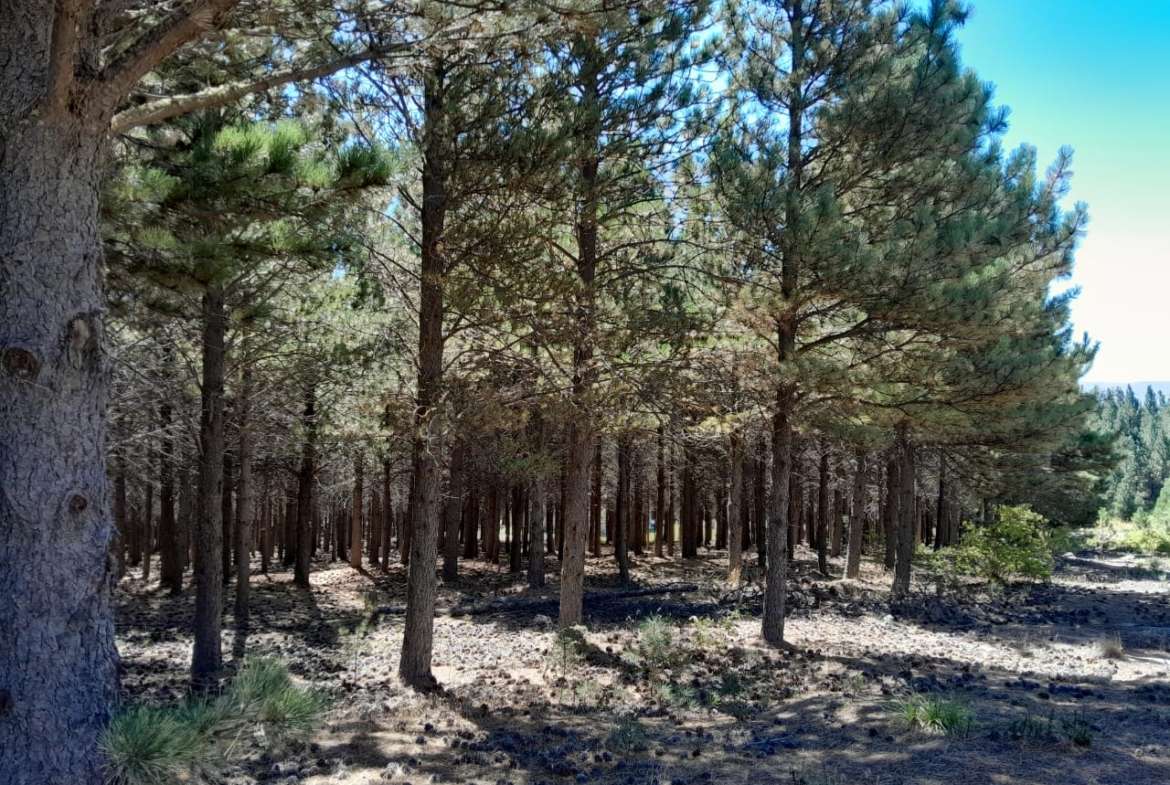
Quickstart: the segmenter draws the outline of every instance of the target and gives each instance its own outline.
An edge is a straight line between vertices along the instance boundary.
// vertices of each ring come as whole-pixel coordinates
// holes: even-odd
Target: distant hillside
[[[1170,381],[1151,381],[1111,382],[1101,382],[1083,383],[1084,390],[1095,389],[1100,390],[1117,387],[1124,388],[1128,385],[1132,387],[1136,396],[1140,399],[1144,397],[1148,387],[1153,388],[1156,393],[1161,393],[1170,398]]]

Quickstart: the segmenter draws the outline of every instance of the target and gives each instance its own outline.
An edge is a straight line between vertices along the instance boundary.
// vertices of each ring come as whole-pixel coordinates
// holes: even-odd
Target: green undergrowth
[[[278,749],[289,741],[307,736],[316,726],[327,705],[321,693],[295,686],[283,664],[265,658],[246,661],[227,689],[219,695],[171,706],[131,705],[115,716],[105,733],[101,744],[106,764],[106,779],[112,785],[171,785],[175,783],[209,784],[219,779],[224,768],[250,748]]]

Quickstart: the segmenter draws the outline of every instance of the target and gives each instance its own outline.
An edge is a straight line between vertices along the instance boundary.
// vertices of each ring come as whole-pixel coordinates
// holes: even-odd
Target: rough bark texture
[[[597,154],[601,136],[599,109],[599,53],[595,48],[584,58],[578,80],[581,91],[581,104],[590,120],[582,128],[578,139],[583,153],[579,169],[580,180],[575,231],[577,244],[576,264],[580,285],[574,304],[576,327],[573,351],[572,401],[576,409],[569,424],[567,438],[567,461],[558,523],[562,539],[558,543],[561,559],[561,597],[558,620],[562,628],[583,622],[584,562],[589,523],[590,466],[594,456],[595,440],[592,416],[591,393],[595,374],[592,367],[592,346],[595,323],[595,284],[598,256],[598,218],[600,203],[597,188],[600,159]]]
[[[445,261],[441,250],[447,204],[445,160],[442,147],[446,124],[443,69],[435,68],[426,84],[424,99],[425,130],[421,212],[422,236],[420,265],[419,363],[418,386],[414,423],[413,466],[409,525],[411,540],[405,625],[399,674],[406,684],[417,689],[433,689],[436,683],[431,671],[439,514],[441,503],[441,469],[442,437],[434,416],[442,382],[444,340],[443,327]]]
[[[103,303],[97,201],[102,140],[96,130],[68,114],[37,114],[49,81],[51,2],[6,1],[0,5],[0,232],[0,599],[0,779],[13,785],[88,785],[101,782],[96,740],[110,717],[117,691],[110,585],[116,562],[108,558],[114,531],[105,461],[108,372],[101,350]]]
[[[203,297],[202,400],[200,437],[201,447],[199,504],[200,508],[195,553],[195,578],[196,596],[192,666],[192,685],[199,692],[216,687],[222,663],[221,630],[223,565],[222,561],[224,457],[224,381],[226,314],[223,290],[216,286],[209,286]]]

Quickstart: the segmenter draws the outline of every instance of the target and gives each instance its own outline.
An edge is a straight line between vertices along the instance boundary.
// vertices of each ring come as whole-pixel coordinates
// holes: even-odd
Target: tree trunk
[[[601,520],[602,498],[602,454],[601,447],[599,443],[596,448],[592,468],[592,483],[590,503],[590,545],[594,557],[601,557]]]
[[[828,576],[829,572],[827,560],[828,536],[828,530],[831,523],[830,517],[829,474],[831,470],[830,459],[830,448],[822,443],[820,454],[819,464],[817,506],[816,533],[816,544],[818,568],[822,575]]]
[[[231,575],[231,567],[233,519],[233,479],[234,463],[231,455],[226,449],[226,442],[225,440],[223,482],[223,492],[221,498],[222,508],[222,533],[221,542],[222,578],[225,586],[229,583]]]
[[[144,499],[141,531],[143,564],[142,577],[144,584],[150,579],[153,544],[153,485],[148,479],[144,485]]]
[[[238,521],[235,531],[235,543],[236,588],[234,610],[237,627],[246,628],[249,620],[251,540],[255,510],[253,474],[253,441],[251,417],[252,372],[245,350],[241,354],[241,383],[238,404],[239,450],[239,480],[237,490]]]
[[[528,586],[533,589],[541,589],[545,584],[545,567],[544,563],[545,549],[544,538],[546,493],[542,483],[534,484],[528,499],[531,507],[529,533],[529,548],[527,572]]]
[[[654,512],[654,550],[657,557],[663,557],[664,530],[666,518],[665,511],[667,490],[666,485],[665,446],[664,427],[660,425],[657,432],[656,494]]]
[[[350,565],[355,569],[360,570],[362,566],[362,536],[364,505],[364,457],[359,451],[354,458],[354,481],[352,497],[350,529],[348,540],[348,553]]]
[[[730,439],[730,477],[728,523],[727,529],[729,564],[728,582],[734,588],[740,585],[742,573],[742,540],[743,528],[741,523],[743,506],[744,472],[744,453],[742,436],[738,429],[732,431]]]
[[[159,541],[160,559],[160,584],[174,597],[182,592],[182,561],[175,514],[175,436],[172,431],[173,409],[168,400],[159,406],[160,432],[162,442],[159,471],[160,491]]]
[[[891,452],[887,461],[885,477],[885,503],[882,510],[882,519],[884,539],[884,558],[883,563],[886,570],[893,570],[896,562],[898,514],[898,477],[899,465],[896,450]]]
[[[592,392],[595,375],[592,356],[595,326],[595,281],[598,257],[598,219],[600,200],[597,189],[600,160],[597,152],[601,141],[601,124],[599,108],[600,53],[595,43],[583,59],[578,78],[581,106],[587,119],[580,131],[578,139],[583,154],[580,163],[575,230],[577,245],[576,268],[581,285],[573,303],[575,324],[572,366],[571,402],[573,407],[567,434],[567,464],[560,518],[562,528],[560,626],[564,628],[581,623],[583,616],[585,546],[588,533],[590,469],[595,447]]]
[[[619,584],[625,587],[629,582],[629,558],[628,551],[632,517],[631,492],[631,449],[628,435],[622,434],[617,439],[618,465],[618,485],[616,495],[616,525],[614,539],[614,552],[619,574]]]
[[[199,692],[212,691],[217,685],[222,664],[221,641],[221,623],[223,596],[222,554],[224,473],[224,389],[226,314],[224,294],[219,285],[209,285],[203,297],[202,401],[200,438],[201,448],[199,501],[200,512],[195,551],[195,594],[194,639],[192,661],[192,686]]]
[[[424,154],[422,180],[419,340],[419,368],[413,442],[413,476],[410,505],[411,540],[405,625],[399,673],[406,684],[417,689],[433,689],[436,683],[431,671],[438,529],[441,500],[441,475],[439,461],[442,451],[442,435],[434,417],[442,383],[444,340],[443,329],[445,260],[441,251],[447,205],[445,158],[446,99],[443,67],[436,64],[426,82],[424,93]]]
[[[896,542],[896,558],[891,599],[897,601],[905,598],[910,593],[911,565],[916,546],[915,533],[915,483],[914,448],[904,427],[899,429],[896,444],[897,459],[899,463],[897,491]]]
[[[102,125],[39,109],[48,88],[52,5],[4,1],[0,6],[0,219],[0,531],[0,774],[13,785],[95,785],[102,782],[97,740],[111,714],[117,692],[110,586],[116,563],[108,557],[114,530],[105,460],[108,369],[101,349],[104,307],[97,206],[103,132]]]
[[[294,567],[294,585],[302,589],[310,589],[311,547],[310,519],[314,507],[313,488],[316,473],[317,445],[316,385],[311,381],[306,383],[303,393],[301,462],[298,473],[297,506],[297,543]],[[361,494],[360,459],[359,459],[355,502],[359,511]],[[351,557],[356,553],[360,564],[360,546],[350,550]]]
[[[767,528],[768,524],[766,482],[766,462],[765,458],[766,442],[762,433],[760,443],[754,453],[752,461],[753,497],[755,528],[754,539],[755,537],[759,567],[764,568],[767,564]]]
[[[522,525],[524,504],[523,499],[523,490],[521,486],[517,485],[512,488],[509,521],[510,538],[509,543],[509,573],[519,573],[522,569]]]
[[[845,578],[857,578],[859,574],[865,522],[865,478],[867,463],[867,457],[864,451],[858,450],[856,454],[856,467],[854,477],[847,543],[846,571]]]
[[[462,443],[457,443],[452,450],[447,493],[444,505],[444,547],[443,580],[451,583],[458,579],[458,565],[461,512],[463,508],[464,482],[464,455],[465,449]]]

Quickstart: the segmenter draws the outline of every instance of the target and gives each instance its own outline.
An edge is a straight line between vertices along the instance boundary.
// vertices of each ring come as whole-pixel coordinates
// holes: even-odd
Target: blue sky
[[[1073,282],[1082,289],[1073,311],[1076,328],[1102,343],[1096,362],[1084,380],[1091,382],[1170,380],[1170,0],[972,0],[973,14],[959,35],[965,63],[996,88],[996,101],[1011,108],[1008,146],[1025,142],[1036,146],[1041,163],[1051,161],[1061,144],[1075,149],[1071,199],[1087,202],[1090,214],[1088,233],[1078,252]]]

